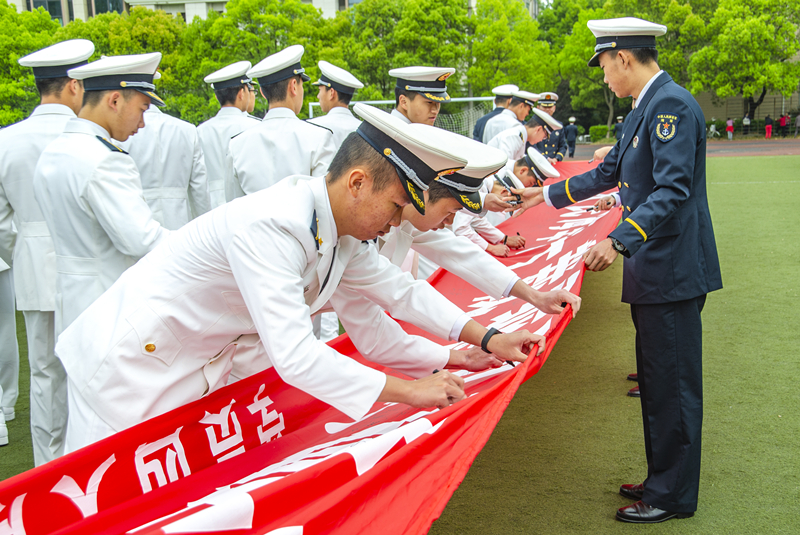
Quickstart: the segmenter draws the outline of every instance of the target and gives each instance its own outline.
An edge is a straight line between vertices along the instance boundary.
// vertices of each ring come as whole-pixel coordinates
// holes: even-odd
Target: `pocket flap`
[[[138,336],[141,354],[157,358],[170,367],[176,356],[182,348],[182,344],[159,315],[147,306],[143,306],[126,319]]]

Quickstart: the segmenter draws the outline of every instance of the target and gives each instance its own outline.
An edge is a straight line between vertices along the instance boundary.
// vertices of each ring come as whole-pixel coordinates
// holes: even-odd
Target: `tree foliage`
[[[585,66],[593,51],[594,39],[585,22],[593,18],[634,16],[668,25],[668,34],[658,39],[660,66],[693,92],[708,91],[721,98],[742,93],[755,106],[767,91],[792,92],[796,87],[799,65],[793,58],[799,49],[797,36],[800,13],[794,0],[554,0],[541,4],[539,20],[531,19],[523,0],[478,0],[475,10],[470,14],[468,0],[365,0],[327,20],[318,10],[302,0],[229,0],[224,14],[210,12],[208,18],[184,22],[181,17],[137,7],[128,14],[107,13],[60,28],[44,10],[19,13],[4,0],[0,0],[0,124],[8,124],[29,115],[38,100],[31,71],[16,64],[19,57],[64,39],[87,38],[96,44],[95,56],[159,51],[163,54],[157,90],[166,99],[168,112],[197,124],[214,114],[220,107],[203,77],[230,63],[245,59],[255,63],[292,43],[305,46],[303,64],[312,79],[319,75],[317,60],[324,59],[351,71],[366,85],[357,95],[360,100],[394,99],[395,79],[388,75],[389,69],[411,65],[454,66],[458,72],[447,81],[451,96],[490,95],[492,87],[509,82],[534,92],[569,89],[561,113],[583,113],[596,122],[599,110],[608,121],[631,104],[629,99],[617,99],[602,81],[602,71]],[[316,98],[316,90],[307,84],[304,111]],[[264,114],[266,102],[259,98],[256,114]]]
[[[15,6],[8,4],[6,0],[0,0],[0,125],[6,125],[24,119],[36,105],[39,100],[31,70],[18,64],[18,59],[32,52],[50,45],[54,43],[54,34],[59,26],[43,8],[32,12],[17,13]]]

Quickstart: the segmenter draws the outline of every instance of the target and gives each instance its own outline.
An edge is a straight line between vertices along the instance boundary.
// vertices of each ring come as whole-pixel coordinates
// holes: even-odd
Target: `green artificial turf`
[[[589,534],[622,533],[695,534],[800,534],[800,350],[800,156],[708,158],[708,192],[722,268],[724,289],[709,296],[704,313],[704,436],[699,506],[696,517],[650,526],[624,524],[614,519],[615,510],[632,502],[617,494],[620,483],[640,483],[646,474],[639,401],[624,395],[635,384],[625,379],[635,368],[633,330],[627,305],[620,303],[622,266],[619,261],[604,273],[587,273],[582,290],[584,307],[568,328],[540,373],[521,387],[465,479],[432,529],[431,534]]]
[[[645,472],[639,401],[624,395],[633,384],[625,376],[635,370],[633,331],[627,305],[620,303],[621,261],[602,273],[588,273],[583,284],[584,309],[567,329],[541,372],[521,387],[492,436],[432,530],[431,534],[568,534],[573,533],[800,534],[800,395],[797,383],[800,378],[800,302],[800,156],[708,158],[708,188],[725,288],[709,296],[703,316],[705,327],[705,423],[699,510],[694,518],[650,526],[635,526],[614,521],[614,511],[631,502],[616,494],[619,484],[641,482]],[[33,467],[28,426],[28,368],[20,314],[21,395],[16,407],[17,419],[9,424],[11,445],[0,449],[0,480]]]

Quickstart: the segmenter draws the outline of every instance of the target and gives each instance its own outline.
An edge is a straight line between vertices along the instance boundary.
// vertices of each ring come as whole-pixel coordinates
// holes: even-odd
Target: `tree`
[[[39,96],[35,86],[33,73],[30,68],[19,66],[18,59],[28,54],[55,43],[53,35],[58,28],[58,23],[52,20],[49,14],[41,8],[31,12],[17,13],[15,6],[10,6],[6,0],[0,0],[0,125],[5,126],[19,121],[28,116],[39,102]]]
[[[797,88],[797,81],[800,76],[800,64],[792,60],[800,48],[797,36],[800,15],[794,3],[781,0],[721,0],[707,29],[708,43],[692,57],[689,67],[692,92],[711,91],[721,99],[741,94],[748,100],[748,111],[752,117],[768,91],[773,90],[788,96]]]
[[[479,0],[477,5],[474,36],[472,42],[472,63],[467,73],[475,95],[491,95],[491,87],[512,82],[524,90],[539,92],[554,88],[557,84],[557,65],[548,43],[539,39],[540,35],[538,23],[530,17],[522,2],[515,0]]]
[[[558,63],[561,76],[569,80],[570,95],[572,107],[576,109],[595,108],[605,105],[608,109],[607,124],[609,130],[614,121],[616,109],[630,107],[631,100],[627,99],[619,100],[603,81],[603,69],[590,67],[586,64],[594,53],[596,40],[586,24],[588,20],[606,18],[604,11],[600,9],[582,11],[577,22],[574,23],[572,32],[566,40],[562,49],[558,55]]]

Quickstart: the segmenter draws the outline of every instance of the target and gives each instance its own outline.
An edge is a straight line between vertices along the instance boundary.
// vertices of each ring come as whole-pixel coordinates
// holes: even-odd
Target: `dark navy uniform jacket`
[[[572,124],[568,124],[568,125],[564,127],[563,131],[564,131],[563,137],[569,142],[575,142],[578,136],[578,129],[576,125]]]
[[[494,109],[477,120],[473,130],[473,139],[482,143],[485,126],[487,121],[496,115],[502,112],[506,108],[500,107],[495,107]]]
[[[598,167],[591,171],[552,185],[547,192],[550,200],[557,209],[617,186],[623,207],[622,223],[609,235],[615,238],[628,249],[625,253],[622,301],[635,304],[650,304],[680,301],[700,296],[722,287],[721,274],[707,198],[705,161],[706,157],[705,121],[701,109],[690,93],[674,82],[668,74],[661,73],[646,92],[624,129],[623,136]]]
[[[553,158],[558,161],[562,161],[568,150],[566,139],[563,130],[556,130],[551,134],[549,138],[541,141],[532,146],[547,158]]]

